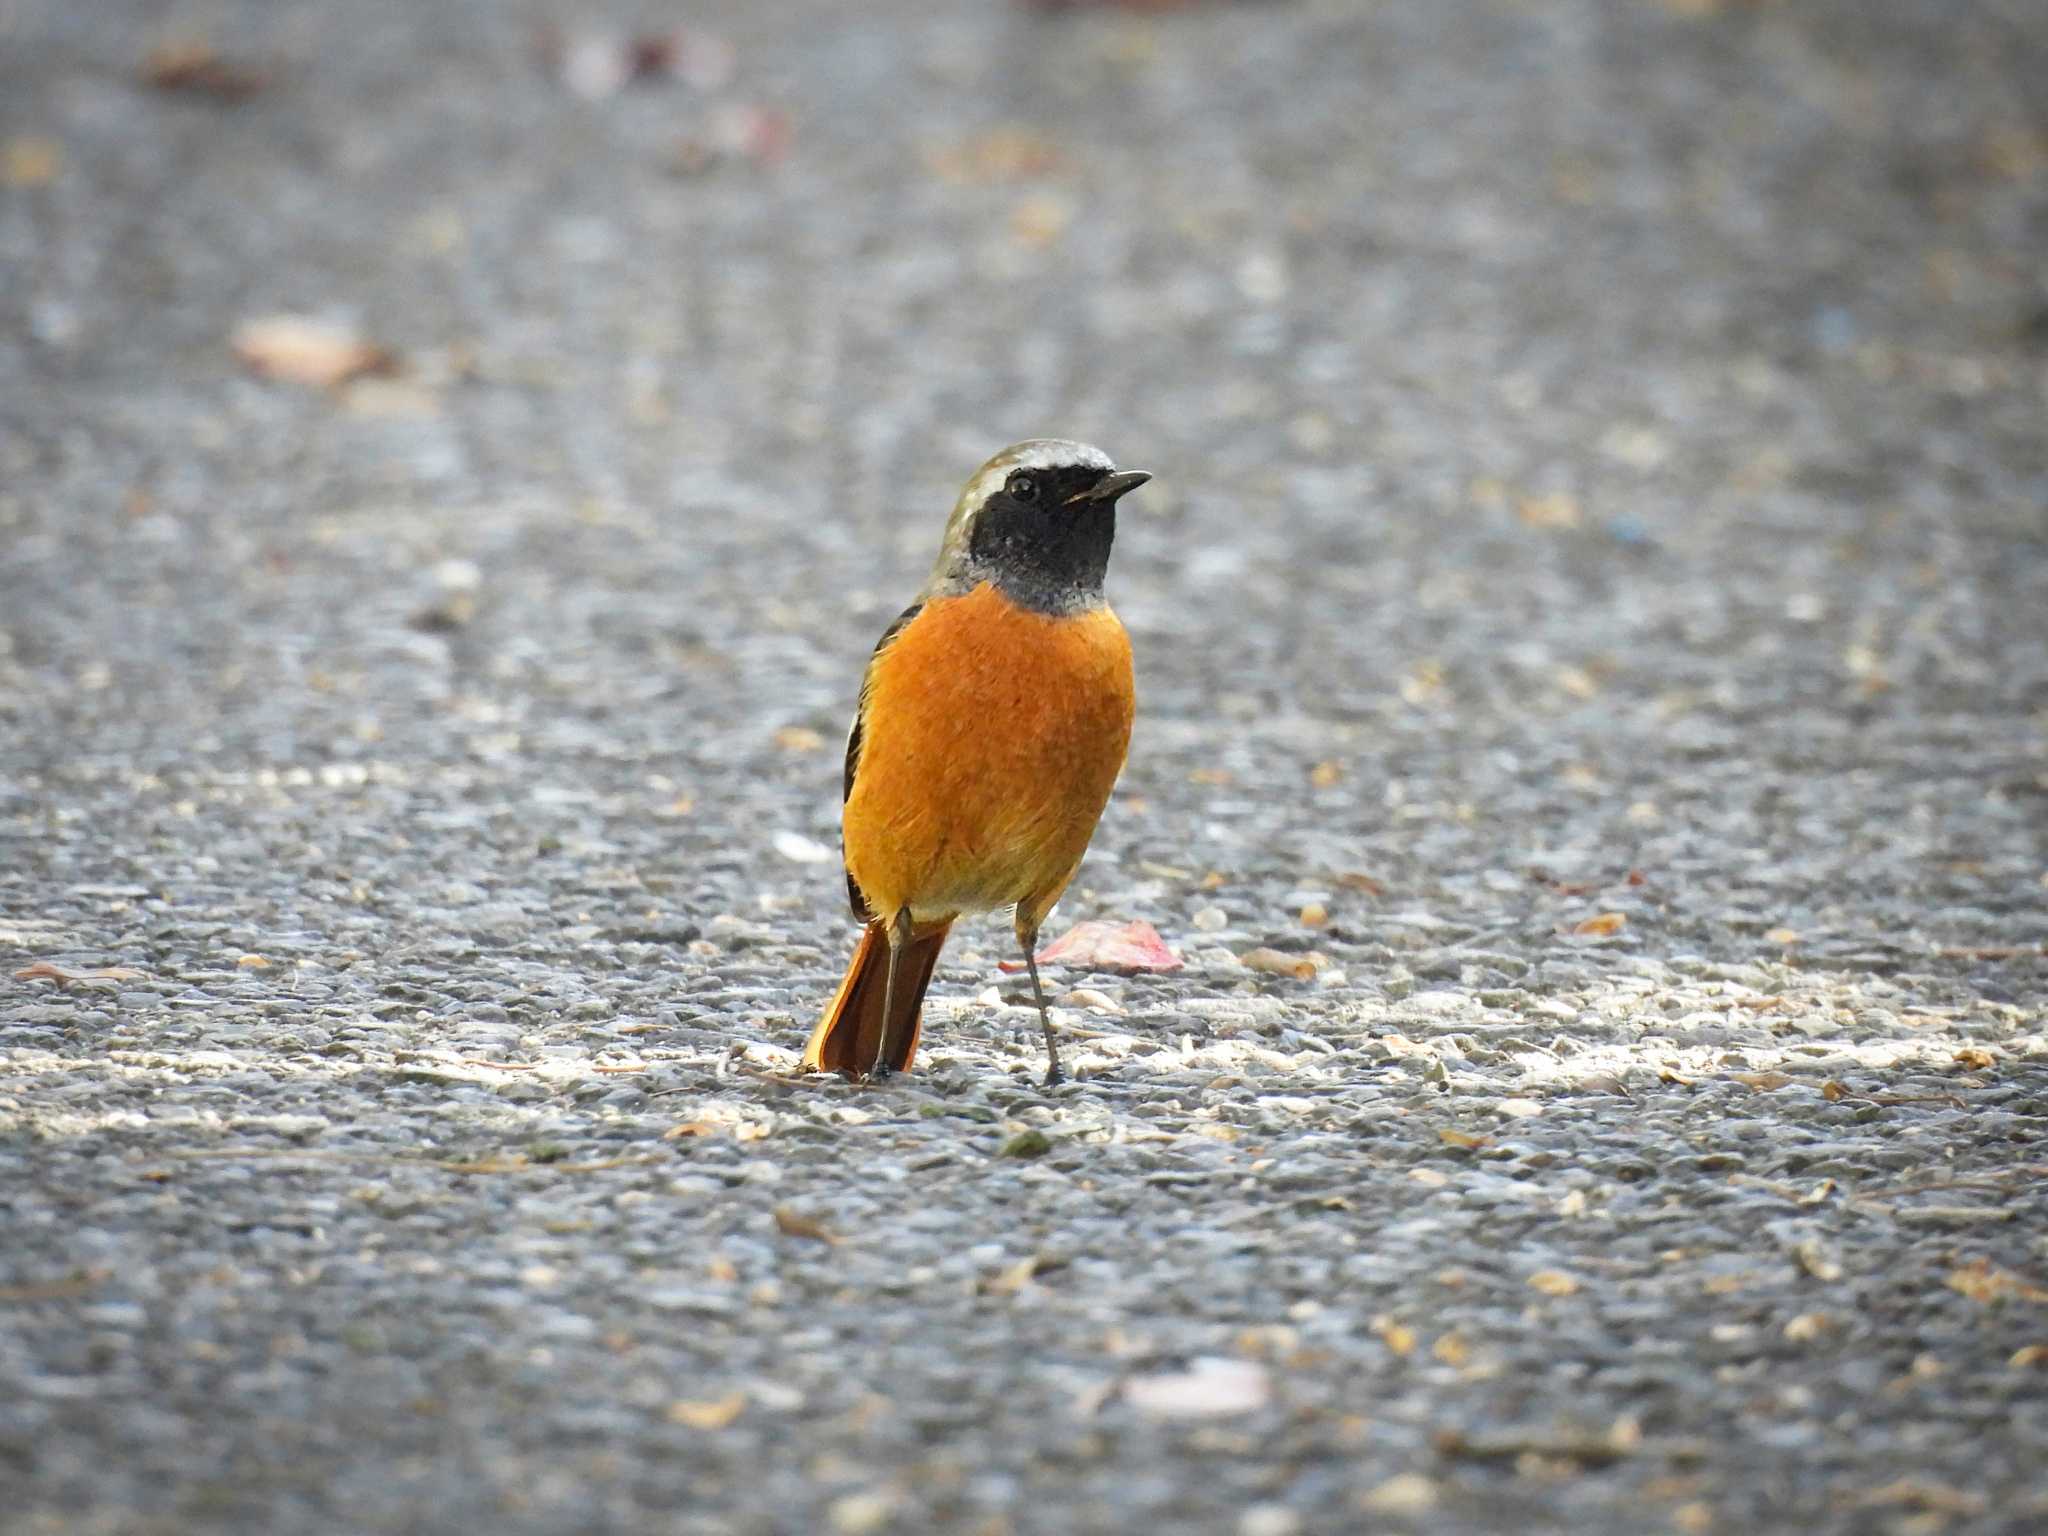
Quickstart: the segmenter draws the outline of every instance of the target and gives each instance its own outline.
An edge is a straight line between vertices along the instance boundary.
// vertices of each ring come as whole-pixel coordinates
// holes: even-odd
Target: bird
[[[947,522],[938,559],[920,594],[885,631],[867,663],[848,740],[842,786],[842,849],[850,904],[863,929],[842,983],[808,1039],[803,1068],[873,1082],[909,1068],[919,1043],[922,1002],[949,930],[962,917],[1011,908],[1044,1033],[1047,1088],[1065,1080],[1035,954],[1040,927],[1074,876],[1126,759],[1136,705],[1132,652],[1126,632],[1103,589],[1121,498],[1152,478],[1083,443],[1050,438],[1021,441],[995,454],[967,481]]]

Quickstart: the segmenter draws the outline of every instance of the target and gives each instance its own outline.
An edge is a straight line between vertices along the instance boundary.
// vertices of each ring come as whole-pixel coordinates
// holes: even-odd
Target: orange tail
[[[882,1035],[889,948],[882,924],[868,923],[838,992],[814,1030],[803,1056],[803,1066],[813,1071],[837,1071],[853,1077],[872,1071]],[[887,1065],[900,1072],[908,1069],[915,1055],[921,1025],[921,1004],[951,925],[947,923],[912,936],[899,963],[893,1019],[889,1029],[891,1052]]]

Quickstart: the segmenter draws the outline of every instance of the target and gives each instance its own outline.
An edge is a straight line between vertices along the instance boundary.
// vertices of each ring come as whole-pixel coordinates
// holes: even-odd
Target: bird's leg
[[[885,981],[884,1011],[875,1058],[869,1074],[871,1081],[882,1081],[894,1074],[890,1048],[891,1026],[894,1016],[894,1000],[902,955],[911,933],[910,910],[906,907],[897,913],[884,931],[889,948]]]
[[[1043,1029],[1048,1065],[1043,1081],[1044,1086],[1051,1087],[1067,1080],[1060,1064],[1054,1031],[1035,956],[1038,934],[1035,926],[1028,929],[1020,921],[1016,931],[1027,965]]]

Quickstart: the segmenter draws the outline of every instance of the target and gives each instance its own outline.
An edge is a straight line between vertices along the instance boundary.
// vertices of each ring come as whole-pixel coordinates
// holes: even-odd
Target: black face
[[[1083,606],[1100,595],[1115,534],[1115,499],[1132,486],[1108,487],[1109,495],[1096,495],[1112,473],[1090,464],[1012,471],[1003,487],[987,500],[977,520],[969,548],[972,559],[989,572],[1006,595],[1025,606],[1056,612]]]

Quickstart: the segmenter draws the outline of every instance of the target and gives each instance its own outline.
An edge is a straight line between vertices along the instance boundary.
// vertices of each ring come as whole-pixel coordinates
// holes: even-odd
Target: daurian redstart
[[[843,858],[853,912],[866,925],[844,980],[811,1036],[803,1057],[806,1068],[879,1078],[910,1066],[919,1040],[921,1005],[949,928],[957,918],[1011,906],[1044,1029],[1048,1086],[1064,1079],[1035,956],[1040,926],[1073,877],[1125,759],[1133,719],[1134,690],[1130,641],[1103,594],[1118,499],[1150,478],[1081,443],[1046,439],[1019,443],[990,458],[964,487],[948,522],[939,559],[922,593],[881,638],[866,669],[845,756]]]

